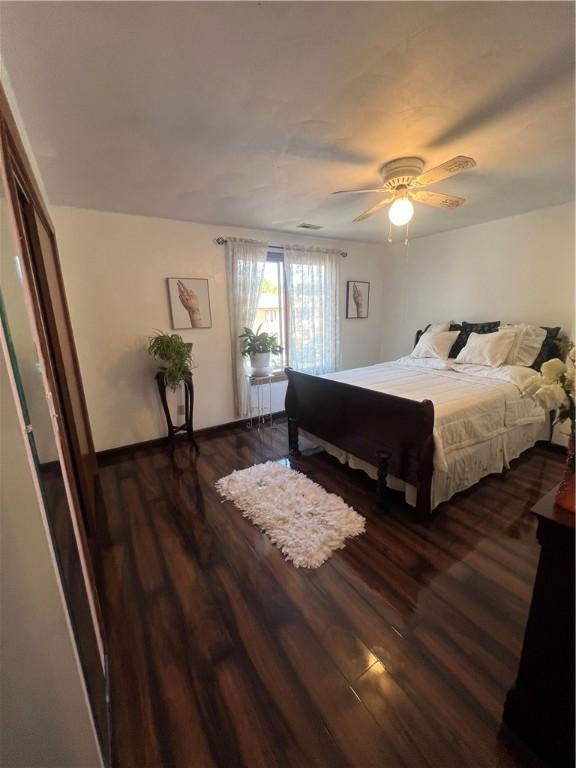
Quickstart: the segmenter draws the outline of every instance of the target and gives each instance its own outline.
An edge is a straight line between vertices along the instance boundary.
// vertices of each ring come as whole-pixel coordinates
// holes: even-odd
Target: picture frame
[[[369,307],[370,283],[365,281],[347,281],[346,298],[346,319],[368,319]]]
[[[209,280],[205,278],[182,278],[170,277],[166,279],[170,306],[172,330],[205,329],[212,327],[212,321],[209,288]]]

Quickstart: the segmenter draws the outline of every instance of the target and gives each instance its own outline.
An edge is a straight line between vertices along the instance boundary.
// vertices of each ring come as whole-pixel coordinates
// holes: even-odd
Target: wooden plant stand
[[[199,452],[199,447],[194,437],[193,426],[194,391],[192,374],[184,380],[185,408],[185,420],[184,424],[178,425],[173,425],[167,402],[165,378],[163,372],[158,372],[155,377],[167,425],[168,433],[168,437],[171,447],[174,447],[176,435],[181,432],[187,433],[188,438],[197,452]]]

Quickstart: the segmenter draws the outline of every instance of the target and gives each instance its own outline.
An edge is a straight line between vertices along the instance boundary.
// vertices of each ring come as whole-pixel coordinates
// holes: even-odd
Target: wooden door
[[[30,197],[21,186],[21,180],[17,178],[18,190],[18,200],[25,232],[30,266],[34,273],[37,296],[42,311],[47,341],[54,368],[54,376],[60,402],[65,429],[70,445],[73,469],[80,498],[85,527],[89,536],[94,535],[96,526],[96,487],[98,471],[91,432],[64,290],[54,235],[47,222]]]
[[[52,364],[53,383],[60,402],[62,425],[65,429],[69,445],[71,468],[75,478],[83,518],[88,536],[95,535],[95,510],[97,483],[97,465],[85,399],[60,267],[55,236],[47,210],[33,176],[4,94],[0,88],[0,113],[2,117],[2,150],[9,194],[16,218],[22,245],[22,256],[34,294],[34,309],[49,350],[48,356]]]

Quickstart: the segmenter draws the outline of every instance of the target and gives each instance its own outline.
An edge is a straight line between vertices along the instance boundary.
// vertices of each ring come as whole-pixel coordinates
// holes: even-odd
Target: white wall
[[[69,627],[58,586],[58,580],[32,479],[32,472],[26,456],[24,437],[20,430],[3,356],[0,350],[0,600],[1,609],[0,638],[0,765],[5,768],[94,768],[101,765]]]
[[[180,332],[192,342],[199,367],[195,376],[195,427],[201,428],[233,420],[230,348],[223,248],[213,242],[219,234],[283,241],[281,235],[245,229],[59,207],[53,207],[52,212],[57,234],[64,276],[94,437],[97,451],[163,436],[165,427],[152,376],[155,366],[145,352],[147,337],[156,329],[171,329],[165,277],[208,277],[214,327]],[[382,246],[290,235],[289,240],[342,248],[350,254],[342,263],[342,347],[344,368],[371,364],[381,359],[392,359],[410,351],[415,330],[436,319],[526,321],[542,324],[558,324],[569,331],[574,325],[574,206],[568,204],[411,241],[407,250],[400,244]],[[345,320],[344,284],[347,279],[371,281],[370,316],[366,321]],[[273,409],[281,409],[285,385],[274,385]]]
[[[413,240],[407,250],[401,245],[391,245],[385,250],[386,274],[389,281],[383,305],[382,359],[393,359],[411,350],[415,331],[432,321],[451,320],[481,320],[524,321],[545,325],[560,325],[568,332],[574,328],[574,204],[565,204],[487,223]],[[450,212],[439,211],[438,215],[449,216]]]
[[[284,241],[281,235],[226,226],[217,226],[61,207],[51,209],[57,235],[64,278],[96,448],[101,450],[163,436],[166,430],[153,379],[155,365],[145,352],[147,338],[155,329],[170,330],[170,318],[166,284],[166,277],[201,277],[209,279],[213,328],[177,332],[194,343],[193,351],[199,367],[195,374],[195,427],[200,428],[227,422],[234,418],[225,276],[224,249],[213,242],[218,235],[240,236],[267,239],[273,244]],[[379,360],[385,252],[384,246],[289,235],[287,242],[304,242],[347,250],[349,255],[342,262],[342,351],[344,368],[374,363]],[[365,320],[345,320],[345,281],[350,279],[371,281],[370,316]],[[281,407],[283,387],[276,385],[275,408]]]

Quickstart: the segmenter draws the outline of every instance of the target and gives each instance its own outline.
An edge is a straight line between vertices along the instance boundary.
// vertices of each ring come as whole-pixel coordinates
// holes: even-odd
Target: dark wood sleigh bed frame
[[[299,428],[303,429],[378,468],[376,501],[378,508],[385,510],[388,504],[387,477],[388,473],[417,487],[416,513],[420,518],[430,513],[434,449],[433,437],[434,419],[434,404],[428,400],[420,402],[300,372],[286,367],[288,382],[285,404],[288,422],[289,449],[292,454],[299,454]]]
[[[376,467],[378,471],[376,503],[381,510],[387,510],[389,497],[386,477],[390,474],[416,487],[417,495],[415,511],[419,519],[431,514],[431,488],[434,469],[434,406],[430,400],[416,401],[285,368],[288,381],[285,404],[288,421],[289,449],[292,454],[299,454],[299,429],[302,429]],[[562,354],[560,344],[551,348],[547,358]],[[415,344],[423,332],[419,330],[416,334]]]
[[[431,487],[433,471],[433,443],[434,409],[430,400],[419,402],[295,371],[287,367],[288,384],[286,402],[290,453],[299,453],[299,428],[303,429],[378,468],[377,493],[377,506],[384,509],[387,505],[386,478],[389,473],[417,487],[416,513],[421,517],[431,511]]]

